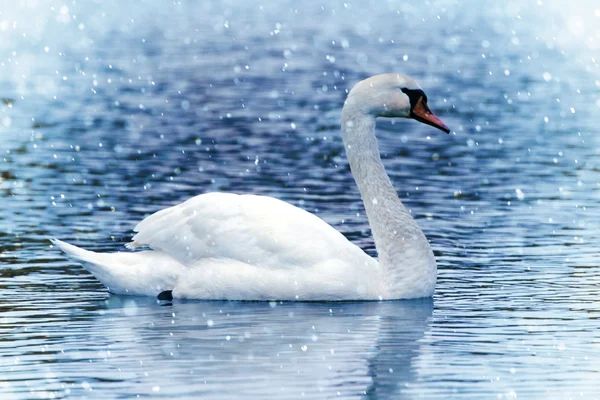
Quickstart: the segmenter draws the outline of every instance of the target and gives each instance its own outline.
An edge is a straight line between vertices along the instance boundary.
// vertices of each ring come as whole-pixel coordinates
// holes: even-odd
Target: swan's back
[[[348,241],[344,236],[318,217],[292,205],[271,197],[222,193],[209,193],[194,197],[185,202],[150,215],[135,227],[136,233],[129,247],[146,246],[165,252],[185,265],[194,266],[208,259],[233,260],[268,269],[313,267],[331,260],[354,264],[358,261],[367,262],[372,266],[377,264],[359,248]]]

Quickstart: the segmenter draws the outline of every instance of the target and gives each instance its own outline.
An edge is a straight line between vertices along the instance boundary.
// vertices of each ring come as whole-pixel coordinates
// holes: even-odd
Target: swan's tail
[[[108,288],[110,292],[117,294],[144,295],[155,296],[163,291],[173,289],[182,265],[166,254],[158,251],[148,251],[129,253],[98,253],[80,248],[52,237],[51,242],[71,257],[84,262],[83,267],[92,274]]]
[[[100,254],[80,248],[55,238],[50,238],[50,241],[64,252],[70,256],[76,259],[87,262],[92,263],[99,261],[96,256],[100,256]]]

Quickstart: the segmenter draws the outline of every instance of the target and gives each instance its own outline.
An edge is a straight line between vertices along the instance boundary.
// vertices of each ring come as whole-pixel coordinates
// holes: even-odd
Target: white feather
[[[55,239],[53,243],[71,256],[84,262],[85,267],[114,293],[154,296],[164,290],[173,290],[173,297],[204,299],[257,300],[367,300],[427,297],[433,293],[437,274],[436,263],[427,240],[396,194],[381,162],[374,133],[376,115],[409,117],[411,108],[408,97],[401,92],[399,84],[418,87],[412,79],[395,74],[374,77],[357,84],[348,97],[342,113],[342,134],[350,165],[363,199],[378,251],[379,261],[372,258],[317,216],[272,197],[221,193],[203,194],[149,216],[137,225],[132,242],[127,247],[150,247],[148,251],[102,254],[87,251]]]

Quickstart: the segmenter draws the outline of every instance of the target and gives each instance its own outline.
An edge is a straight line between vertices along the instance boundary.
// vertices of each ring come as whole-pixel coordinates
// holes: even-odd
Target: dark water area
[[[0,11],[0,397],[4,399],[47,398],[333,398],[551,398],[598,398],[600,394],[600,216],[600,69],[600,8],[593,2],[574,2],[567,11],[560,1],[496,2],[328,2],[134,2],[104,1],[54,3],[42,0],[3,5]],[[377,134],[384,163],[401,198],[428,237],[438,261],[439,279],[433,300],[368,303],[265,303],[177,301],[167,306],[148,298],[113,296],[88,273],[49,244],[48,237],[57,237],[94,251],[120,251],[136,223],[149,214],[204,192],[217,191],[271,195],[317,214],[374,257],[375,250],[359,193],[351,176],[339,133],[339,114],[347,92],[358,80],[383,72],[399,72],[415,78],[427,93],[431,107],[453,130],[449,136],[412,120],[379,120]]]

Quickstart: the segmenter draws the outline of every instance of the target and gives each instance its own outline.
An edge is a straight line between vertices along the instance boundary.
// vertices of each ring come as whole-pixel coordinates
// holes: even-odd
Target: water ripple
[[[600,189],[597,44],[582,38],[598,36],[596,12],[585,1],[566,10],[560,1],[514,4],[433,1],[426,8],[405,2],[302,3],[286,1],[262,5],[252,1],[176,3],[159,7],[149,0],[130,5],[115,0],[58,6],[44,1],[7,6],[2,10],[0,53],[0,207],[0,397],[5,398],[128,398],[132,397],[199,398],[594,398],[599,391],[598,327],[600,272],[598,261]],[[427,92],[433,109],[454,131],[448,137],[411,121],[378,121],[378,137],[384,163],[401,197],[430,240],[439,263],[439,281],[433,301],[321,304],[198,302],[157,303],[154,299],[112,296],[92,276],[49,246],[48,238],[56,236],[96,251],[120,251],[140,218],[200,193],[214,190],[272,195],[317,214],[372,255],[376,253],[357,188],[352,180],[339,133],[339,112],[349,86],[370,74],[397,71],[416,77]]]

